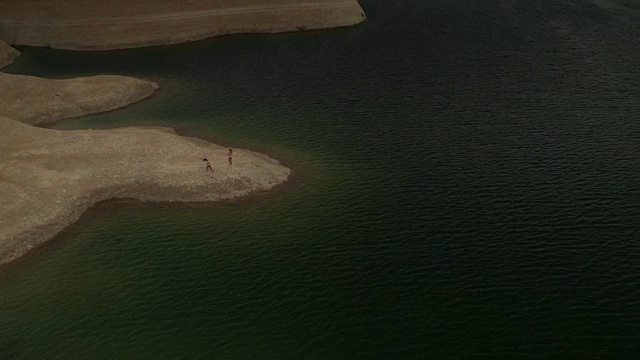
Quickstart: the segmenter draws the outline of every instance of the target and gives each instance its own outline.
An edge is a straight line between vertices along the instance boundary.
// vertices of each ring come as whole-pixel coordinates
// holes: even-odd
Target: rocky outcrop
[[[62,131],[34,127],[12,120],[0,117],[0,210],[0,265],[11,261],[51,238],[77,220],[89,207],[100,201],[113,198],[130,198],[145,201],[179,202],[188,201],[213,201],[241,196],[258,191],[270,189],[288,179],[290,170],[267,156],[241,149],[234,149],[234,165],[228,165],[225,148],[201,140],[178,136],[171,129],[125,128],[109,130],[93,130]],[[206,172],[202,157],[210,159],[215,172]]]
[[[240,33],[270,33],[350,26],[361,22],[366,18],[357,0],[190,0],[183,1],[123,0],[105,1],[101,0],[5,0],[0,3],[0,38],[14,45],[42,46],[62,49],[91,50],[116,49],[179,43],[221,35]]]
[[[13,63],[14,59],[20,55],[19,51],[11,47],[4,42],[0,40],[0,69],[1,69]]]
[[[139,101],[153,95],[159,85],[153,82],[129,77],[108,75],[61,80],[46,79],[29,76],[0,73],[0,115],[9,118],[33,125],[41,125],[68,118],[117,109]]]

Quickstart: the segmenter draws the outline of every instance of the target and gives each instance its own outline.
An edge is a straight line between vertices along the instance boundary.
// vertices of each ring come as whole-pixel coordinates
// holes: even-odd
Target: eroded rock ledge
[[[116,0],[107,1],[99,0],[5,0],[0,3],[0,38],[13,45],[43,46],[63,49],[92,50],[116,49],[180,43],[221,35],[239,33],[269,33],[338,27],[358,24],[366,18],[357,0],[194,0],[182,1]]]
[[[234,149],[234,165],[227,165],[225,148],[197,139],[178,136],[171,129],[147,128],[124,128],[109,130],[92,130],[62,131],[34,127],[0,116],[0,223],[0,264],[6,263],[24,254],[34,247],[50,239],[76,220],[91,206],[97,202],[112,198],[131,198],[146,201],[212,201],[246,195],[252,192],[269,189],[287,180],[290,170],[267,156],[246,150]],[[202,157],[210,158],[215,174],[206,173]]]

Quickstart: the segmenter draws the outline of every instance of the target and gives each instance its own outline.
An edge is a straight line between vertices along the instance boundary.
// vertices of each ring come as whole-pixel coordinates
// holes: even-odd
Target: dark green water
[[[362,0],[369,21],[356,28],[271,36],[234,36],[178,46],[96,53],[28,49],[9,71],[51,77],[66,77],[105,73],[130,75],[157,80],[163,88],[155,98],[120,111],[60,122],[54,129],[103,128],[137,125],[163,125],[231,147],[244,147],[269,153],[295,169],[291,183],[280,191],[246,201],[203,208],[161,208],[150,206],[109,206],[96,209],[68,234],[10,268],[0,270],[0,358],[458,358],[500,356],[530,358],[632,358],[640,355],[640,32],[640,0],[473,1]]]

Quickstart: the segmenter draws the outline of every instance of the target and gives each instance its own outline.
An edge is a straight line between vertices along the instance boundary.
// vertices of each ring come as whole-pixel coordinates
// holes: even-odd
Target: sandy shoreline
[[[64,119],[117,109],[153,96],[159,86],[154,82],[129,77],[110,75],[58,80],[0,73],[0,199],[0,266],[6,265],[55,238],[62,236],[92,209],[111,203],[151,202],[157,205],[200,204],[218,203],[267,191],[282,185],[290,179],[291,170],[269,156],[248,150],[234,149],[234,165],[227,164],[227,149],[200,139],[180,136],[171,128],[147,128],[133,127],[104,130],[56,130],[36,127]],[[180,43],[225,34],[297,31],[354,25],[363,21],[365,16],[357,0],[235,0],[233,6],[222,0],[190,0],[178,2],[153,3],[149,0],[116,0],[108,2],[93,0],[76,0],[61,2],[50,0],[7,0],[0,3],[0,38],[10,44],[81,50],[114,49]],[[12,63],[20,53],[0,40],[0,68]],[[210,160],[215,172],[206,172],[204,157]]]
[[[181,137],[168,128],[124,128],[94,131],[90,130],[64,131],[38,128],[0,117],[0,133],[7,135],[0,146],[0,196],[4,199],[0,214],[0,264],[8,263],[53,237],[79,219],[84,212],[96,203],[113,198],[129,198],[142,201],[163,202],[207,202],[244,196],[250,193],[269,190],[287,180],[290,170],[267,156],[246,150],[234,149],[234,166],[226,163],[226,148],[197,139]],[[216,173],[207,173],[201,159],[207,155]]]
[[[0,236],[0,265],[6,265],[61,234],[96,204],[123,198],[139,201],[175,203],[190,202],[204,203],[230,199],[271,189],[289,179],[290,170],[264,154],[234,148],[235,165],[227,165],[227,149],[200,139],[178,136],[172,128],[120,128],[108,130],[87,130],[63,131],[31,126],[48,124],[63,119],[120,108],[154,95],[159,86],[154,82],[128,77],[110,75],[60,80],[45,79],[29,76],[0,73],[0,161]],[[202,157],[209,158],[215,170],[214,175],[206,172]]]
[[[64,241],[66,237],[72,234],[84,224],[92,221],[95,217],[104,216],[123,209],[148,209],[152,208],[159,209],[203,209],[230,206],[243,206],[255,201],[259,201],[277,196],[279,192],[296,186],[299,182],[295,171],[291,164],[278,160],[282,165],[290,168],[290,173],[286,181],[276,185],[270,189],[261,191],[255,191],[244,196],[221,199],[214,201],[144,201],[132,198],[112,198],[96,202],[88,208],[74,221],[45,241],[38,241],[34,239],[28,250],[21,255],[6,262],[0,262],[0,272],[4,269],[19,265],[33,256],[38,256],[41,252],[56,246],[59,241]]]
[[[181,43],[222,35],[244,33],[272,33],[330,28],[355,25],[365,20],[365,15],[357,0],[235,0],[232,5],[227,1],[199,0],[167,2],[159,4],[150,0],[115,0],[106,2],[95,0],[74,0],[62,2],[51,0],[8,0],[0,3],[0,26],[3,30],[0,38],[10,44],[78,50],[106,50]]]

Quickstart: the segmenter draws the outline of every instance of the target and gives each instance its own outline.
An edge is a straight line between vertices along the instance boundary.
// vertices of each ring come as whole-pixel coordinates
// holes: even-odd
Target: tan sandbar
[[[213,201],[246,195],[252,192],[270,189],[288,179],[290,170],[268,156],[242,149],[234,149],[234,165],[227,165],[226,148],[197,139],[178,136],[169,128],[124,128],[109,130],[93,130],[61,131],[34,127],[12,120],[0,117],[0,221],[0,264],[11,261],[51,238],[78,219],[90,206],[102,200],[114,198],[131,198],[146,201]],[[206,172],[201,157],[208,157],[216,173]]]
[[[180,43],[221,35],[239,33],[270,33],[350,26],[361,22],[366,18],[357,0],[184,0],[180,1],[132,0],[2,0],[0,4],[0,39],[14,45],[44,46],[53,48],[83,50],[114,49]]]
[[[107,75],[61,80],[46,79],[29,76],[0,73],[0,115],[29,124],[40,125],[68,118],[116,109],[123,107],[151,96],[158,88],[158,84],[150,81],[121,76]]]
[[[11,47],[4,42],[0,40],[0,69],[1,69],[13,63],[14,59],[20,55],[19,51]]]

